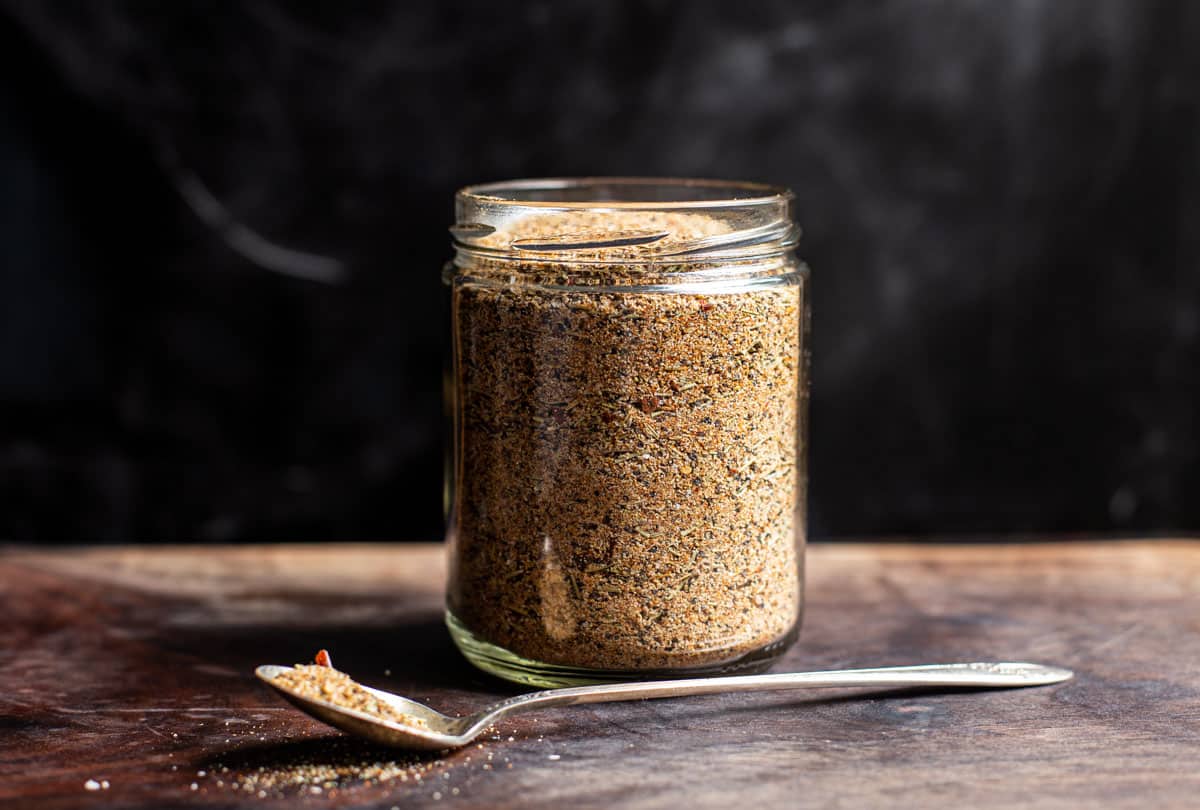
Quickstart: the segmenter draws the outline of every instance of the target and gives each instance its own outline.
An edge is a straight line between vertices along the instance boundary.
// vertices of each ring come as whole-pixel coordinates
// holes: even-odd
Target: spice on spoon
[[[346,674],[332,667],[331,658],[326,650],[320,650],[315,658],[315,664],[298,664],[274,677],[272,681],[290,692],[304,698],[323,700],[336,706],[361,712],[388,721],[413,728],[424,728],[428,725],[424,719],[402,712],[363,687]]]

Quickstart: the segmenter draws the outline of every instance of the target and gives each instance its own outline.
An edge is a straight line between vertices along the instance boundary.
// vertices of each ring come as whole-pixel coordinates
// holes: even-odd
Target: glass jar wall
[[[454,260],[446,267],[453,321],[452,420],[448,530],[450,569],[447,621],[456,644],[476,666],[510,680],[545,686],[602,681],[754,671],[768,666],[795,638],[802,608],[807,391],[808,271],[792,255],[798,236],[788,191],[754,184],[629,178],[521,181],[466,188],[458,194]]]

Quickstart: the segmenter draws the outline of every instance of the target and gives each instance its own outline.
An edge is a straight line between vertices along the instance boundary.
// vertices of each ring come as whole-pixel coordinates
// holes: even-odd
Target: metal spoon
[[[958,687],[1003,688],[1036,686],[1062,682],[1074,676],[1070,670],[1028,663],[960,663],[694,679],[604,684],[548,690],[514,696],[467,717],[449,717],[409,698],[363,686],[367,690],[402,713],[424,722],[423,726],[408,726],[321,700],[296,694],[273,679],[291,668],[264,664],[256,669],[256,675],[304,712],[347,733],[393,747],[423,750],[440,750],[466,746],[492,724],[506,716],[531,709],[590,703],[674,697],[731,692],[745,692],[825,687]]]

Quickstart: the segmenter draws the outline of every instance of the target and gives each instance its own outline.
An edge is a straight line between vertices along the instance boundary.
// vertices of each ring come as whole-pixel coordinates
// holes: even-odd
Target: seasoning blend
[[[764,670],[796,637],[801,610],[808,374],[808,271],[792,254],[799,234],[791,218],[791,193],[755,183],[621,178],[518,181],[465,188],[457,195],[456,255],[444,274],[451,289],[454,353],[450,399],[453,427],[448,533],[450,568],[447,621],[456,644],[474,665],[510,680],[539,686]]]

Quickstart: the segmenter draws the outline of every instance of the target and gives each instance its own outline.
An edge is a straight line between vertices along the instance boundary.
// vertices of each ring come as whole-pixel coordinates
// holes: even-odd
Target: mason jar
[[[471,663],[502,678],[538,686],[760,671],[795,640],[802,612],[809,315],[808,269],[793,256],[799,232],[792,220],[793,195],[785,189],[750,183],[688,179],[584,178],[516,181],[466,187],[456,195],[455,253],[444,274],[451,298],[453,357],[448,394],[453,432],[447,473],[449,574],[446,619],[454,641]]]

